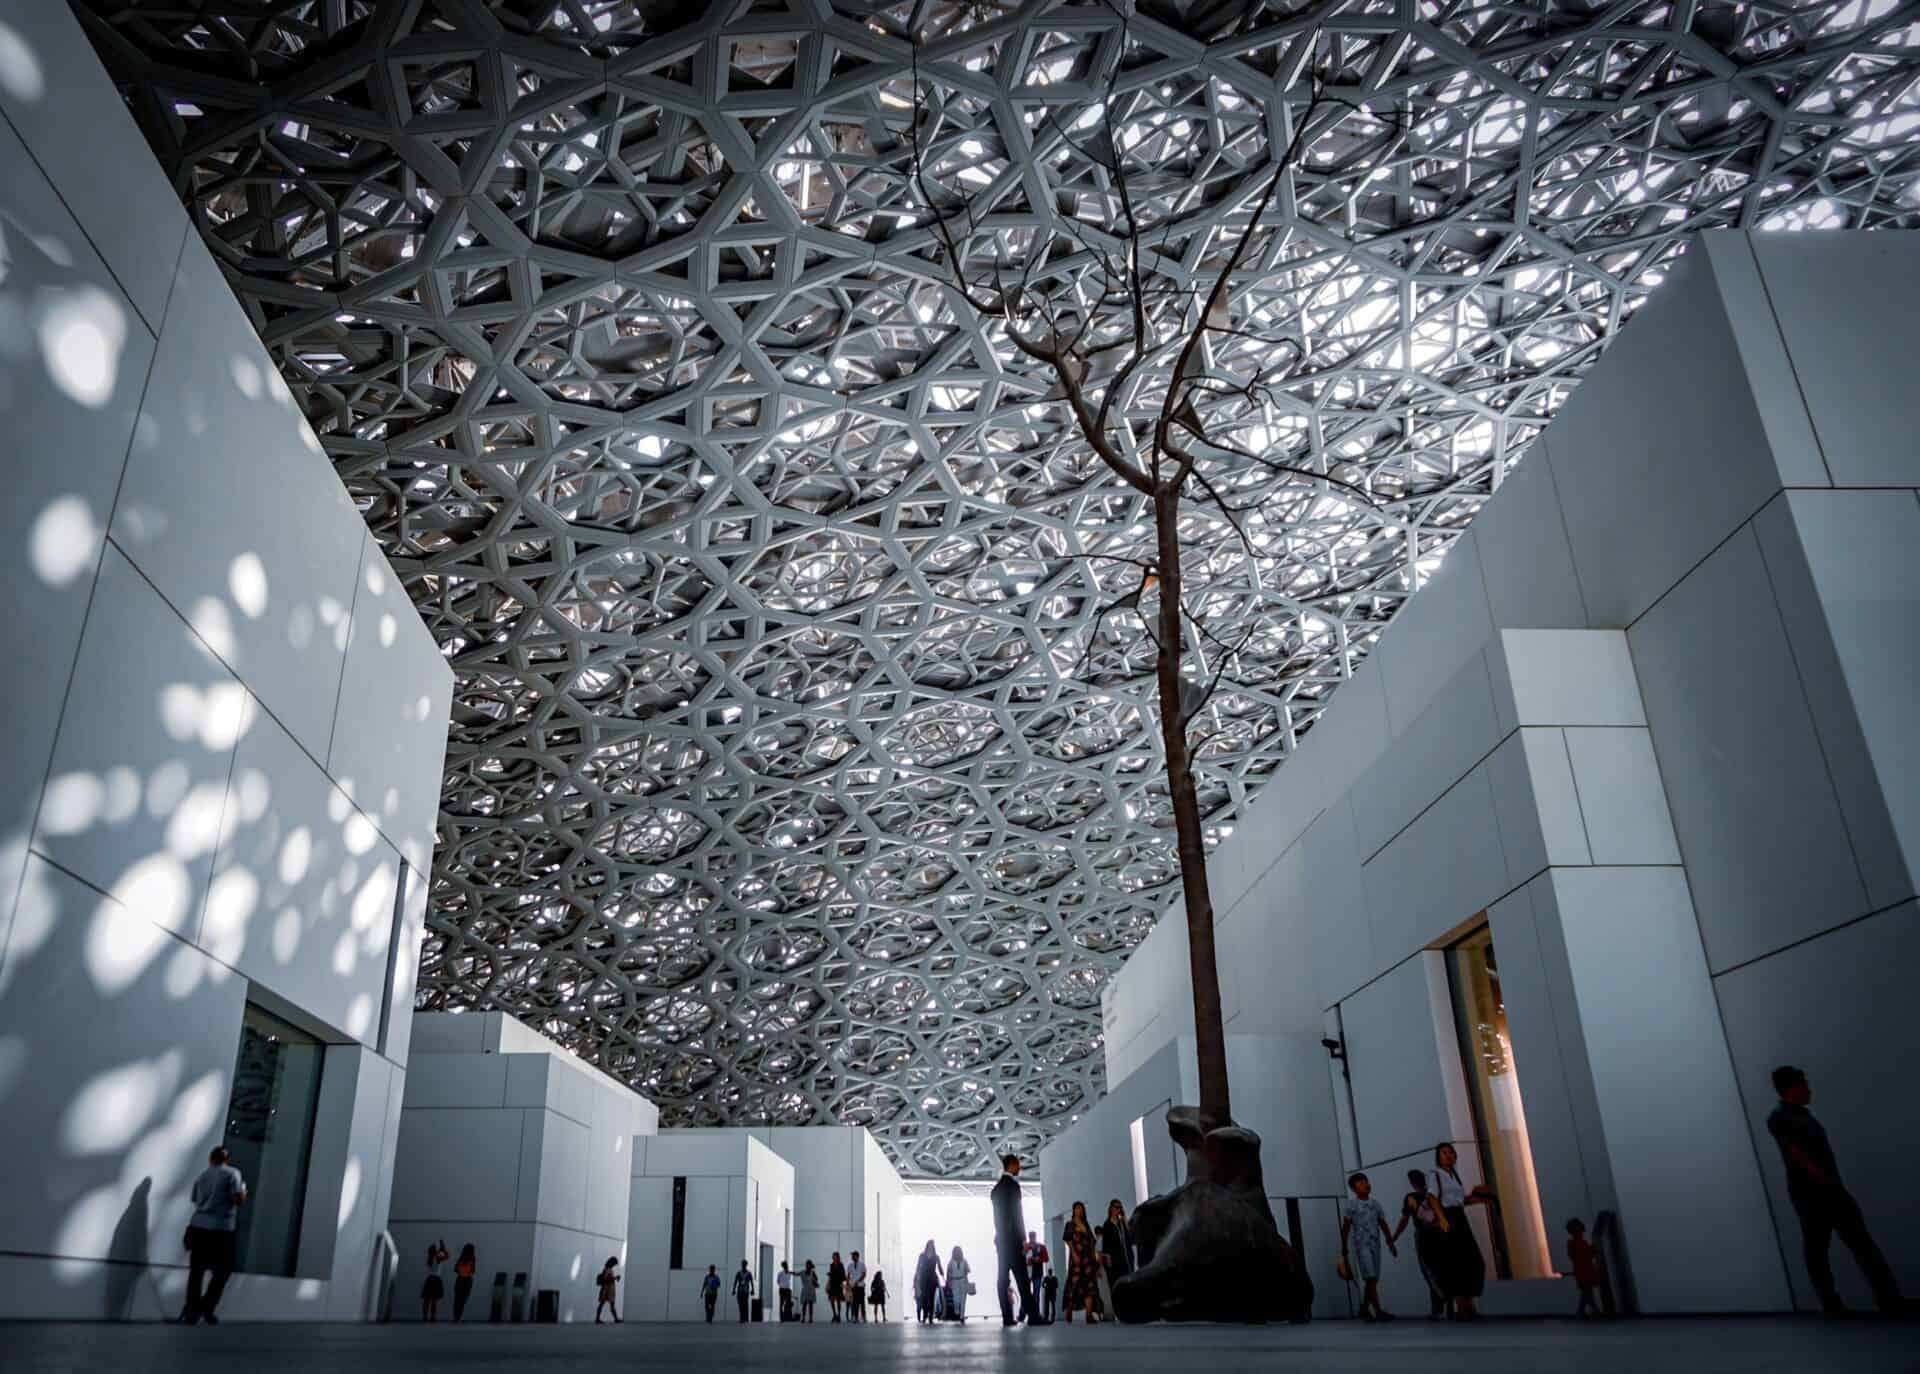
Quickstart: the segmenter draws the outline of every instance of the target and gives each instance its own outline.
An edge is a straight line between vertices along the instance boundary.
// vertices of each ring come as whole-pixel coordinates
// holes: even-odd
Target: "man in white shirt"
[[[780,1320],[784,1322],[793,1320],[793,1277],[787,1261],[782,1261],[777,1283]]]
[[[847,1285],[848,1289],[847,1318],[850,1322],[865,1322],[867,1269],[857,1250],[851,1253],[847,1269]]]
[[[184,1239],[191,1257],[185,1305],[179,1320],[188,1325],[204,1319],[210,1326],[219,1324],[215,1311],[234,1266],[239,1207],[247,1201],[247,1190],[240,1172],[230,1164],[227,1149],[217,1146],[210,1152],[208,1166],[195,1180],[190,1193],[195,1209]],[[201,1284],[205,1275],[211,1276],[203,1295]]]

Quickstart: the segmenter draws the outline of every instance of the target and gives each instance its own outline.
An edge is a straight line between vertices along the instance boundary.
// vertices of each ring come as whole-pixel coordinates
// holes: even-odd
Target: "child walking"
[[[1580,1296],[1576,1317],[1599,1316],[1602,1310],[1597,1300],[1597,1291],[1601,1281],[1601,1275],[1597,1251],[1587,1238],[1584,1223],[1578,1218],[1572,1218],[1565,1224],[1568,1234],[1567,1251]]]
[[[600,1310],[604,1309],[612,1314],[613,1321],[618,1324],[621,1320],[616,1305],[617,1286],[621,1278],[617,1272],[618,1256],[609,1256],[597,1278],[598,1294],[595,1319],[596,1325],[602,1321]]]
[[[1381,1268],[1380,1251],[1383,1238],[1389,1250],[1398,1256],[1393,1236],[1379,1203],[1370,1197],[1370,1181],[1364,1173],[1355,1173],[1348,1179],[1353,1195],[1343,1203],[1341,1234],[1343,1261],[1347,1261],[1350,1274],[1363,1282],[1361,1314],[1366,1321],[1391,1321],[1391,1315],[1382,1308],[1377,1291]]]

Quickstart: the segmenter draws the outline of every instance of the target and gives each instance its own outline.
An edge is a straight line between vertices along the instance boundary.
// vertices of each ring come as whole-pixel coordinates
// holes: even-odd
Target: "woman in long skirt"
[[[1458,1156],[1453,1144],[1443,1143],[1436,1147],[1434,1187],[1448,1226],[1439,1249],[1439,1282],[1453,1303],[1455,1319],[1468,1321],[1477,1315],[1476,1302],[1484,1291],[1486,1263],[1467,1218],[1467,1205],[1491,1205],[1495,1195],[1482,1183],[1468,1190],[1457,1172]]]
[[[1073,1205],[1063,1238],[1068,1264],[1065,1301],[1066,1322],[1070,1325],[1076,1308],[1084,1309],[1089,1325],[1100,1320],[1102,1305],[1098,1283],[1100,1264],[1095,1233],[1089,1224],[1084,1203],[1077,1200]]]

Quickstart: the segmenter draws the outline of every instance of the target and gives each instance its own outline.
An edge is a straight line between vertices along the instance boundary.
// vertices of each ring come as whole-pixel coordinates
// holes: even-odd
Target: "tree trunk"
[[[1199,1089],[1199,1107],[1203,1131],[1225,1126],[1232,1122],[1224,1029],[1215,947],[1213,917],[1202,828],[1182,707],[1181,668],[1184,657],[1179,530],[1179,492],[1163,485],[1154,494],[1160,592],[1156,665],[1164,754],[1174,814],[1188,932]]]

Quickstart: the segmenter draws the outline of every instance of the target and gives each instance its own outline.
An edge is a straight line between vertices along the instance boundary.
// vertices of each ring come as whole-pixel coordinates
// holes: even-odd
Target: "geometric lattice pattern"
[[[1284,339],[1289,363],[1267,394],[1225,415],[1237,441],[1365,490],[1370,502],[1294,473],[1246,472],[1250,547],[1196,506],[1187,583],[1226,636],[1254,635],[1199,728],[1201,801],[1216,842],[1696,229],[1920,224],[1916,5],[1874,0],[1816,3],[1277,3],[1163,0],[1130,8],[1039,0],[691,0],[74,0],[198,225],[458,675],[421,1005],[506,1008],[662,1102],[668,1122],[865,1123],[909,1176],[977,1176],[1001,1147],[1033,1150],[1100,1091],[1099,992],[1169,899],[1176,869],[1147,642],[1096,612],[1122,590],[1150,535],[1140,500],[1090,453],[1030,362],[957,301],[911,167],[915,119],[931,184],[983,215],[973,248],[1017,260],[1039,226],[1109,242],[1113,189],[1084,142],[1110,138],[1163,225],[1159,280],[1202,282],[1316,79],[1363,110],[1308,141],[1234,287],[1236,317]]]

